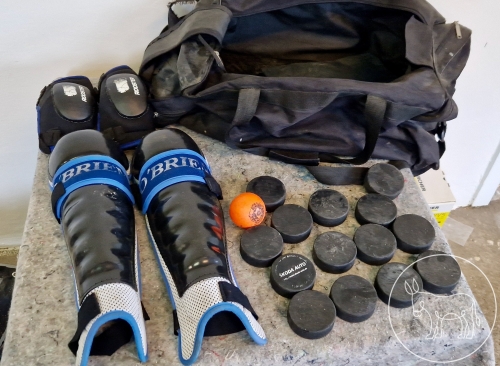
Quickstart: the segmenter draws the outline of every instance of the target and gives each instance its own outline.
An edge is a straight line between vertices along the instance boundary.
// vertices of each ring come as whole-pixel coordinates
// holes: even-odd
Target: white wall
[[[448,122],[448,130],[446,138],[447,150],[441,161],[441,166],[457,200],[457,206],[465,206],[471,204],[480,183],[500,142],[500,24],[498,16],[500,12],[500,0],[430,0],[431,4],[444,15],[448,22],[458,21],[472,30],[472,46],[470,58],[464,71],[458,80],[456,93],[454,98],[459,108],[459,117],[452,121]],[[500,171],[492,171],[497,187],[500,182]]]
[[[147,44],[158,35],[167,22],[166,0],[125,0],[115,1],[95,0],[79,1],[57,0],[1,0],[0,5],[0,136],[0,170],[3,174],[0,184],[0,245],[19,245],[30,195],[37,151],[36,119],[35,104],[41,89],[55,78],[70,75],[84,75],[95,78],[114,66],[127,64],[137,71]]]
[[[4,175],[0,182],[0,246],[19,244],[30,194],[37,150],[35,103],[42,87],[57,77],[80,74],[95,78],[115,65],[127,64],[137,70],[145,47],[160,31],[166,23],[166,0],[125,0],[115,1],[95,0],[79,1],[57,0],[1,0],[0,5],[0,114],[1,121],[0,140],[0,168]],[[465,25],[473,29],[473,47],[471,59],[459,81],[456,99],[460,108],[460,118],[449,123],[448,150],[443,160],[442,166],[460,205],[468,205],[500,140],[500,100],[497,89],[500,85],[500,30],[498,19],[500,4],[499,0],[431,0],[437,8],[450,21],[459,20]]]

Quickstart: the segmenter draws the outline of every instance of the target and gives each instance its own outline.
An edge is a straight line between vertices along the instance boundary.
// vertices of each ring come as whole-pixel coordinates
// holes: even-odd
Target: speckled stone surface
[[[494,365],[493,345],[488,324],[479,308],[472,339],[460,338],[459,325],[447,321],[443,337],[435,339],[425,339],[429,329],[426,320],[413,317],[412,308],[390,310],[390,319],[387,306],[378,299],[375,314],[365,322],[353,324],[337,319],[332,332],[327,337],[317,340],[309,340],[297,337],[288,326],[286,316],[289,300],[277,295],[271,288],[268,268],[254,268],[243,261],[239,252],[239,240],[243,231],[233,225],[228,216],[229,203],[238,194],[245,191],[247,183],[256,176],[267,175],[278,177],[285,184],[287,192],[286,202],[306,207],[311,194],[318,189],[331,188],[315,181],[305,168],[281,163],[231,149],[211,139],[186,131],[196,140],[211,164],[215,178],[221,183],[225,199],[221,202],[225,213],[228,249],[239,284],[258,314],[269,341],[266,346],[256,346],[245,332],[226,336],[205,338],[197,365],[426,365],[433,364],[408,352],[397,339],[391,325],[407,348],[422,357],[435,361],[455,360],[466,356],[483,344],[477,352],[453,365]],[[47,156],[39,154],[31,200],[17,268],[16,283],[1,365],[72,365],[75,359],[67,346],[76,327],[76,312],[70,264],[65,244],[50,208],[50,196],[47,181]],[[147,323],[149,355],[148,365],[179,365],[177,354],[177,337],[173,335],[172,309],[146,234],[144,221],[140,213],[136,210],[136,223],[140,248],[143,288],[143,302],[151,318]],[[399,197],[395,199],[399,215],[409,213],[419,214],[431,221],[436,229],[437,237],[431,249],[450,252],[450,248],[436,223],[409,171],[404,169],[405,188]],[[334,228],[319,227],[316,223],[309,238],[300,244],[285,245],[284,253],[300,253],[310,258],[315,237],[321,233],[335,229],[351,237],[359,225],[354,218],[355,201],[365,194],[363,186],[343,186],[334,188],[346,196],[351,208],[347,219],[341,226]],[[357,260],[355,266],[345,274],[339,275],[329,274],[317,269],[317,279],[314,289],[328,294],[333,283],[340,275],[355,274],[364,277],[373,283],[379,267],[367,265]],[[89,365],[139,365],[135,344],[131,342],[110,357],[90,357]],[[444,302],[430,296],[426,301],[430,310],[443,311],[450,307],[458,312],[465,307],[468,296],[448,297]],[[392,261],[411,263],[417,257],[398,250]],[[454,292],[473,296],[463,276]]]

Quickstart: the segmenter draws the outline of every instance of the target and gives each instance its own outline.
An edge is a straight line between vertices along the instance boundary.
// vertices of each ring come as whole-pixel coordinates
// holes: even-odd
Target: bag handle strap
[[[233,126],[236,126],[248,123],[254,116],[257,109],[258,104],[260,95],[260,89],[255,89],[244,89],[240,90],[238,97],[237,109],[232,123]]]
[[[340,158],[331,154],[322,153],[320,156],[321,161],[333,163],[340,163],[358,165],[366,163],[370,158],[374,150],[384,121],[388,103],[385,99],[372,95],[368,95],[364,111],[366,136],[365,145],[363,149],[356,157],[349,159]]]
[[[366,137],[364,149],[358,155],[353,158],[345,159],[328,153],[309,153],[304,156],[304,152],[296,151],[287,151],[269,150],[269,157],[289,163],[302,164],[300,165],[313,166],[318,165],[320,161],[332,163],[337,163],[359,165],[366,163],[370,158],[375,148],[386,114],[388,103],[385,99],[372,95],[368,95],[365,106],[364,114],[366,123],[365,124]],[[316,154],[315,158],[310,154]]]
[[[232,147],[232,148],[245,150],[246,146],[244,144],[237,141],[232,141],[230,134],[234,127],[235,127],[247,124],[254,116],[256,112],[258,106],[260,95],[260,89],[252,88],[246,89],[240,89],[238,96],[237,108],[230,127],[227,131],[225,135],[225,140],[228,146]]]
[[[366,163],[370,158],[375,148],[385,117],[388,103],[385,99],[372,95],[368,95],[367,98],[364,111],[366,136],[365,145],[362,151],[355,158],[346,159],[338,157],[332,154],[324,153],[319,154],[315,153],[307,153],[296,151],[269,150],[261,151],[262,155],[267,155],[271,158],[284,161],[285,162],[306,165],[318,165],[320,160],[326,162],[359,165]],[[239,90],[237,109],[230,128],[226,135],[226,142],[233,147],[247,150],[244,143],[240,144],[236,141],[231,141],[229,134],[233,127],[243,125],[249,122],[255,114],[258,105],[260,94],[260,89],[247,89]]]
[[[384,121],[387,108],[387,102],[385,99],[368,94],[364,112],[366,124],[365,126],[366,134],[366,139],[364,149],[356,157],[349,159],[345,159],[334,156],[330,154],[319,154],[322,161],[338,163],[344,163],[358,165],[366,163],[370,158],[374,150]],[[358,167],[338,167],[316,166],[308,166],[307,168],[312,175],[321,183],[331,185],[348,185],[353,184],[358,185],[362,185],[368,168]]]

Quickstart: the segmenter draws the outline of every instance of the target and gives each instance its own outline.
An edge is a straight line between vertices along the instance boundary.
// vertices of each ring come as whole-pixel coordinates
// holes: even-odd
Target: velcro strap
[[[178,336],[179,334],[180,326],[178,318],[176,309],[174,309],[172,313],[173,317],[174,333],[174,335]]]
[[[223,300],[223,301],[228,302],[234,302],[238,303],[244,307],[251,312],[255,319],[258,320],[258,317],[251,305],[246,295],[244,295],[242,291],[237,287],[230,283],[221,281],[219,282],[219,286]]]
[[[102,134],[107,138],[115,141],[120,142],[126,138],[125,132],[121,126],[116,126],[118,127],[111,127],[106,129],[102,131]]]
[[[52,129],[50,130],[39,134],[39,138],[48,146],[50,147],[55,145],[61,137],[61,131],[58,129]]]
[[[146,310],[146,309],[143,303],[141,301],[141,306],[144,320],[147,321],[151,320],[150,319],[150,317]]]
[[[77,329],[72,339],[69,343],[68,346],[74,355],[76,355],[78,349],[80,337],[88,323],[98,315],[100,314],[100,308],[95,294],[90,294],[85,300],[80,308],[78,312],[78,322]]]
[[[205,172],[205,180],[208,187],[212,193],[214,193],[219,200],[222,200],[223,198],[222,190],[219,184],[215,179],[210,173]]]
[[[90,355],[104,356],[110,356],[116,352],[121,347],[129,342],[133,335],[132,327],[124,320],[120,319],[116,319],[112,323],[108,323],[106,329],[101,333],[90,340],[91,344]],[[72,339],[68,344],[69,348],[75,356],[79,347],[79,341],[86,326],[96,317],[102,313],[97,300],[95,294],[90,294],[85,300],[78,312],[78,322],[77,329]]]
[[[205,177],[212,174],[208,163],[203,156],[191,150],[185,149],[177,149],[158,154],[147,161],[142,168],[139,177],[138,184],[142,199],[142,212],[145,214],[153,197],[162,190],[174,184],[185,182],[195,182],[206,183]]]
[[[130,189],[128,176],[124,167],[117,161],[110,157],[102,155],[89,155],[73,159],[62,165],[56,172],[53,179],[49,184],[53,195],[52,199],[54,214],[59,221],[61,214],[61,209],[65,199],[73,191],[84,186],[101,184],[110,185],[122,190],[130,199],[133,204],[134,199]]]

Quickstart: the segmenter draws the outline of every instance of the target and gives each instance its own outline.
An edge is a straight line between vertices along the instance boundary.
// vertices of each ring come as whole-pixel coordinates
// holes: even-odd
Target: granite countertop
[[[250,300],[268,337],[268,345],[257,346],[244,331],[226,336],[205,338],[197,365],[430,365],[423,359],[446,361],[474,354],[453,365],[494,365],[493,343],[490,334],[490,329],[480,309],[478,309],[479,325],[472,339],[460,339],[458,329],[440,339],[428,340],[426,325],[412,315],[412,309],[391,309],[389,322],[388,307],[379,300],[374,315],[365,322],[353,324],[337,318],[333,330],[327,337],[317,340],[307,340],[295,335],[289,327],[286,317],[289,300],[277,295],[271,288],[268,268],[254,268],[243,261],[239,252],[239,239],[243,230],[234,226],[228,216],[228,205],[234,197],[245,190],[247,183],[256,176],[267,175],[277,177],[285,184],[287,191],[286,202],[306,207],[310,196],[315,190],[327,187],[315,181],[304,167],[285,164],[231,149],[220,143],[185,129],[196,140],[211,164],[215,178],[220,182],[225,198],[221,203],[225,213],[228,250],[239,285]],[[39,153],[29,210],[19,256],[14,293],[1,365],[72,365],[76,359],[66,345],[76,329],[76,311],[70,261],[59,226],[51,213],[47,173],[48,156]],[[148,241],[143,216],[136,210],[136,222],[141,262],[143,290],[143,303],[152,319],[146,323],[149,353],[148,365],[171,365],[180,364],[177,354],[177,338],[173,333],[172,309],[151,247]],[[409,170],[404,169],[405,189],[395,201],[399,215],[409,213],[421,215],[431,221],[436,229],[437,237],[431,249],[440,250],[450,253],[450,248],[423,198]],[[358,199],[366,193],[362,186],[343,186],[334,188],[346,196],[350,205],[350,215],[342,225],[332,229],[315,225],[309,238],[298,245],[285,245],[284,253],[301,253],[310,258],[314,239],[322,232],[333,230],[342,232],[351,237],[359,225],[354,218],[354,208]],[[109,357],[91,357],[88,365],[139,365],[135,344],[131,342]],[[313,289],[328,294],[333,283],[340,275],[329,274],[317,269],[317,280]],[[373,282],[380,266],[369,266],[357,260],[355,266],[345,274],[359,275]],[[410,264],[417,257],[398,250],[392,261]],[[463,276],[454,292],[473,295]],[[415,357],[397,340],[394,330],[407,348],[423,358]],[[459,308],[462,304],[458,301],[451,304]]]

